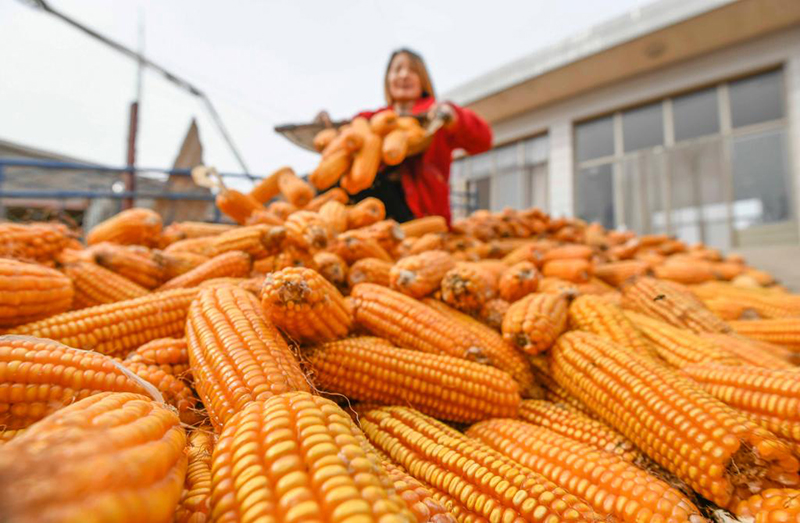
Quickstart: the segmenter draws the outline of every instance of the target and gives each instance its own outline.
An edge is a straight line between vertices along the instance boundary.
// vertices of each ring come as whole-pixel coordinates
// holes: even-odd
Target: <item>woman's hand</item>
[[[449,129],[455,128],[458,124],[458,114],[450,103],[446,102],[434,103],[428,112],[428,119],[432,120],[438,116],[445,119],[444,128]]]

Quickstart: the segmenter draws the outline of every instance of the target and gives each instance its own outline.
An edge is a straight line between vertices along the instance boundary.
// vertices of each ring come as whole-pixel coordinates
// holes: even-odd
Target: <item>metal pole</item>
[[[125,190],[129,193],[134,193],[136,185],[135,169],[136,157],[136,139],[138,123],[138,102],[131,102],[129,117],[129,125],[127,145],[127,166],[131,169],[124,173]],[[133,208],[134,203],[133,198],[127,198],[122,201],[122,210]]]

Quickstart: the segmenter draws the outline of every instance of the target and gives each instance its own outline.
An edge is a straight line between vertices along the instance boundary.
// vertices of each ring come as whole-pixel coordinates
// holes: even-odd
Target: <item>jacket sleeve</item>
[[[469,154],[478,154],[489,150],[492,145],[492,130],[485,120],[469,109],[450,103],[459,118],[456,127],[447,131],[448,142],[452,149],[462,148]]]

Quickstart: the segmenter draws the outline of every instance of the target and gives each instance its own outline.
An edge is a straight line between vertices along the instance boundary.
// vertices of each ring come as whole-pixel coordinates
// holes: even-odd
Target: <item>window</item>
[[[477,195],[476,208],[479,209],[490,209],[490,184],[491,180],[488,178],[475,179],[468,182],[468,190],[469,192]]]
[[[578,181],[576,195],[576,207],[578,216],[589,222],[599,222],[608,228],[613,228],[615,224],[614,215],[614,197],[613,170],[612,163],[582,169],[578,174]]]
[[[547,164],[539,164],[529,168],[527,175],[526,191],[527,197],[525,204],[526,208],[535,207],[544,210],[548,209],[548,191]]]
[[[783,78],[782,71],[778,70],[731,82],[729,87],[731,107],[732,123],[734,128],[782,118],[784,114],[783,99]]]
[[[662,103],[658,103],[649,105],[626,111],[622,113],[623,127],[623,142],[625,152],[635,151],[640,149],[662,145],[664,141],[663,128]]]
[[[579,162],[612,155],[614,154],[614,143],[613,118],[609,116],[577,125],[575,135],[576,143],[577,157]]]
[[[717,88],[711,88],[677,97],[673,100],[673,113],[675,133],[675,141],[686,140],[706,135],[719,133],[719,116],[718,111]]]

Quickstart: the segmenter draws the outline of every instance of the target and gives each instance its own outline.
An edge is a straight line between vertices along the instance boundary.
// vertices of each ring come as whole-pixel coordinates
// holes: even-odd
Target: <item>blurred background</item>
[[[642,233],[671,233],[685,240],[770,258],[800,255],[797,206],[800,169],[800,2],[795,0],[519,1],[470,2],[409,0],[401,4],[379,1],[325,2],[321,1],[219,2],[206,1],[2,0],[0,8],[0,217],[35,219],[57,212],[87,226],[114,212],[135,196],[136,204],[174,210],[177,195],[186,200],[183,213],[165,219],[216,218],[207,193],[176,172],[202,163],[231,174],[226,183],[248,190],[253,180],[285,164],[307,174],[319,160],[273,131],[277,125],[309,122],[324,108],[335,119],[349,119],[356,111],[383,106],[382,76],[391,50],[407,45],[425,56],[439,98],[468,106],[490,121],[496,134],[493,151],[455,162],[451,180],[455,216],[480,208],[540,207],[555,215],[574,215]],[[145,57],[161,70],[113,47],[115,43]]]

